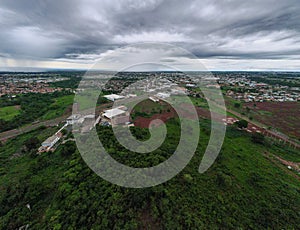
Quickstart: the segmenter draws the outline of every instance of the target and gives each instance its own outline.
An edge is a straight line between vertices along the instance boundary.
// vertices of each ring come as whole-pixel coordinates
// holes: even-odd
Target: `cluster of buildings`
[[[72,114],[71,116],[67,118],[66,123],[66,125],[72,125],[73,129],[73,131],[77,132],[86,133],[88,132],[100,122],[101,118],[99,115],[98,117],[93,114],[88,114],[84,115],[80,114]]]
[[[20,82],[16,83],[0,83],[0,96],[6,95],[10,95],[13,96],[18,94],[33,93],[52,93],[58,91],[62,91],[63,89],[59,87],[51,87],[46,83],[29,83]]]
[[[121,94],[125,97],[132,95],[137,95],[148,94],[162,99],[165,98],[170,97],[170,95],[185,95],[189,94],[187,89],[176,82],[178,79],[167,77],[163,75],[159,75],[157,76],[151,77],[143,79],[134,83],[122,90]]]
[[[246,102],[263,102],[267,101],[282,102],[291,102],[300,101],[300,94],[296,92],[288,92],[283,90],[279,91],[267,90],[258,90],[258,92],[246,92],[242,93],[231,91],[233,90],[228,90],[226,94],[226,95],[231,97],[237,100],[240,100]]]
[[[129,112],[127,107],[121,104],[123,101],[133,101],[142,95],[147,95],[150,100],[154,102],[158,102],[167,98],[173,95],[187,95],[194,96],[199,93],[198,85],[210,88],[218,88],[222,87],[226,89],[226,95],[235,99],[247,102],[251,102],[276,101],[280,102],[289,101],[300,101],[300,89],[296,87],[291,87],[279,85],[271,85],[264,83],[257,82],[246,76],[225,75],[197,74],[190,76],[178,73],[121,73],[116,77],[109,81],[112,76],[105,74],[101,75],[103,79],[101,80],[92,77],[85,83],[87,88],[91,85],[98,87],[107,92],[111,91],[113,93],[102,96],[109,100],[121,102],[120,106],[104,110],[95,115],[88,113],[86,115],[74,114],[68,118],[63,128],[43,142],[39,150],[41,152],[54,150],[59,143],[62,137],[61,130],[67,126],[73,126],[73,131],[83,133],[87,133],[98,124],[105,126],[114,126],[118,125],[129,126],[135,125],[131,121]],[[38,92],[47,92],[47,83],[35,82],[30,85],[35,86],[35,90],[42,90]],[[229,117],[222,121],[226,125],[231,125],[238,121],[238,119]],[[245,130],[250,133],[253,132],[262,132],[257,126],[250,125]],[[9,85],[10,90],[15,88],[11,85]],[[23,81],[18,84],[28,84]],[[85,91],[84,87],[78,90]],[[5,84],[11,84],[6,81]]]
[[[110,76],[108,73],[102,74],[91,73],[91,76],[87,77],[81,86],[80,91],[83,92],[87,89],[90,89],[91,85],[94,89],[100,88],[106,92],[110,89],[113,89],[114,93],[102,96],[113,102],[118,101],[129,103],[136,100],[138,98],[147,96],[149,100],[156,102],[167,99],[173,95],[190,95],[191,91],[187,88],[195,89],[198,85],[190,77],[180,73],[167,73],[163,72],[149,73],[133,73],[120,73],[116,76]],[[124,105],[110,109],[107,109],[100,113],[100,124],[105,126],[126,125],[132,126],[133,125],[130,119],[130,115],[127,108]],[[178,74],[182,75],[178,78]],[[114,80],[109,80],[111,78]]]
[[[33,82],[40,83],[48,83],[61,81],[66,80],[70,79],[69,78],[63,77],[58,74],[52,73],[46,73],[48,74],[42,73],[8,73],[6,74],[1,74],[0,77],[0,82],[3,83],[16,83],[20,82],[35,83]]]
[[[111,93],[120,94],[124,96],[131,94],[136,94],[136,92],[146,92],[150,93],[156,91],[162,91],[172,89],[174,93],[186,93],[186,89],[180,87],[176,89],[176,87],[181,86],[187,85],[193,87],[195,86],[192,81],[188,80],[190,79],[184,75],[179,73],[151,72],[147,73],[147,72],[126,72],[122,73],[115,75],[107,73],[89,74],[92,76],[85,76],[85,80],[81,84],[81,90],[92,87],[100,89],[103,91]]]
[[[42,74],[37,73],[33,74],[33,73],[29,74],[23,73],[25,74],[15,74],[12,73],[8,74],[4,74],[0,75],[0,96],[5,95],[13,95],[29,93],[52,93],[56,91],[62,91],[63,89],[59,87],[50,87],[49,83],[54,82],[61,81],[69,79],[67,78],[61,77],[55,74],[49,76],[45,76]]]
[[[219,80],[220,85],[224,87],[225,86],[227,90],[226,95],[235,99],[240,100],[246,102],[263,102],[267,101],[282,102],[291,102],[300,101],[300,87],[292,87],[281,85],[272,85],[264,83],[260,83],[252,80],[246,77],[224,77]]]
[[[61,142],[63,138],[62,130],[68,127],[68,126],[72,126],[74,132],[75,131],[76,132],[87,133],[100,122],[101,118],[99,115],[96,119],[95,115],[87,114],[89,115],[72,114],[74,115],[72,115],[66,119],[66,122],[63,127],[59,130],[53,135],[48,138],[43,142],[38,150],[38,153],[53,151],[54,151]]]
[[[100,112],[97,116],[90,114],[83,115],[78,113],[79,114],[74,114],[67,118],[64,126],[60,130],[43,142],[39,149],[39,153],[51,151],[55,150],[63,136],[61,130],[68,126],[72,126],[74,132],[87,133],[95,127],[98,123],[103,126],[114,126],[121,125],[130,127],[134,125],[131,120],[129,111],[127,107],[123,105],[109,109],[106,109]],[[123,90],[122,94],[111,94],[103,96],[109,100],[114,101],[125,99],[129,99],[138,97],[137,94],[130,93],[133,89],[138,91],[142,91],[149,94],[149,99],[155,102],[166,99],[172,95],[183,95],[187,94],[187,90],[183,87],[179,87],[175,84],[165,80],[159,81],[156,79],[154,79],[155,82],[148,81],[147,84],[134,85],[127,94]],[[78,105],[75,107],[79,107]]]

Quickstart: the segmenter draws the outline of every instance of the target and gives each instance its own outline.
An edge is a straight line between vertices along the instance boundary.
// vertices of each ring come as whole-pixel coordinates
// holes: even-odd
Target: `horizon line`
[[[55,72],[106,72],[279,72],[296,73],[300,73],[300,70],[291,70],[279,69],[277,70],[273,69],[258,70],[260,69],[248,70],[240,70],[236,69],[228,70],[223,70],[219,69],[213,70],[185,70],[181,71],[171,70],[146,70],[126,71],[109,70],[101,69],[83,69],[61,68],[55,69],[57,68],[50,68],[20,67],[11,67],[6,70],[1,70],[0,68],[0,73],[30,73]]]

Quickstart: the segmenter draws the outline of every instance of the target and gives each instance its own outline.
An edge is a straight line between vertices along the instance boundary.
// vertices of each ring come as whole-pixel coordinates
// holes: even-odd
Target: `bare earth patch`
[[[253,115],[254,119],[262,123],[275,128],[288,135],[295,138],[300,139],[300,121],[299,117],[300,111],[300,102],[263,102],[259,103],[256,103],[256,106],[254,106],[254,103],[247,103],[243,105],[249,108],[256,113]],[[259,111],[266,111],[269,113],[263,113]]]

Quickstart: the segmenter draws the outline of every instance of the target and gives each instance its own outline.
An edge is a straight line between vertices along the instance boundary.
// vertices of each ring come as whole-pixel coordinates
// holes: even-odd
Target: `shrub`
[[[38,138],[37,137],[33,137],[24,142],[25,147],[26,145],[27,150],[31,151],[32,150],[38,147],[38,146],[40,142]]]
[[[241,103],[237,102],[235,102],[234,105],[235,108],[240,108],[241,107]]]
[[[263,134],[259,133],[255,132],[257,133],[253,133],[251,139],[254,143],[264,144],[265,140],[265,138]]]
[[[236,124],[238,127],[242,129],[243,128],[247,128],[248,126],[248,122],[245,120],[239,120],[241,121],[237,121]]]

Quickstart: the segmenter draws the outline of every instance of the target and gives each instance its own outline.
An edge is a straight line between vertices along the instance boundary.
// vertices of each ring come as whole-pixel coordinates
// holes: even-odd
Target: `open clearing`
[[[244,106],[250,108],[252,117],[261,123],[266,124],[266,125],[277,129],[285,134],[295,138],[300,139],[300,119],[299,121],[300,103],[298,102],[263,102],[259,103],[257,102],[255,107],[253,103],[245,103]]]
[[[72,95],[67,95],[55,99],[55,102],[50,105],[50,109],[47,113],[42,116],[42,120],[48,120],[53,119],[57,117],[61,116],[69,112],[69,113],[72,111],[71,106],[73,103],[74,96]]]
[[[16,115],[20,114],[20,107],[18,106],[9,106],[1,108],[0,109],[0,119],[2,119],[6,121],[12,120]]]

